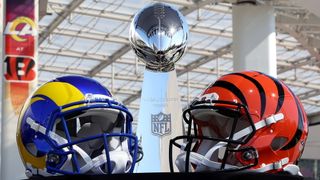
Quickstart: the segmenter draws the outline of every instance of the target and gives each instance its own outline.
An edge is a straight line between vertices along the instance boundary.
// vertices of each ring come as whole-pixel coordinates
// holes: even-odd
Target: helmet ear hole
[[[275,137],[272,141],[271,145],[270,145],[272,150],[275,151],[279,150],[281,148],[285,145],[288,140],[288,138],[280,136],[279,137]]]

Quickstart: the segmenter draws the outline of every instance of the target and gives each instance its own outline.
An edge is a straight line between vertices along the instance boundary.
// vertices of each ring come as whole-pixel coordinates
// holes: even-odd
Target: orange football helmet
[[[195,99],[183,113],[183,117],[188,126],[187,135],[177,137],[171,140],[169,148],[171,152],[173,147],[179,147],[183,152],[177,156],[175,163],[179,171],[210,171],[243,170],[259,172],[268,172],[287,171],[293,174],[300,174],[299,169],[296,165],[303,151],[308,132],[308,122],[306,114],[297,96],[281,81],[262,73],[253,71],[246,71],[224,75],[209,86],[200,96]],[[171,171],[173,171],[173,165],[172,152],[170,154],[170,161]]]

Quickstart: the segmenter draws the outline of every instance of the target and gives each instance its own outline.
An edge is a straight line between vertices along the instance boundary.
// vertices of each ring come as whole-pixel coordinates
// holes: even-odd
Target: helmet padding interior
[[[99,135],[105,133],[120,133],[125,131],[125,116],[121,111],[113,109],[91,109],[84,111],[79,115],[66,119],[67,125],[68,130],[72,141],[78,140],[92,136]],[[77,144],[78,146],[84,150],[87,154],[91,156],[98,153],[94,151],[101,151],[97,154],[101,154],[103,147],[103,139],[101,138],[92,140]],[[56,128],[56,133],[64,138],[66,138],[63,126],[61,120],[57,121]],[[114,143],[113,137],[107,140],[113,142],[109,148],[114,149],[120,144],[120,140],[116,141],[119,143]]]

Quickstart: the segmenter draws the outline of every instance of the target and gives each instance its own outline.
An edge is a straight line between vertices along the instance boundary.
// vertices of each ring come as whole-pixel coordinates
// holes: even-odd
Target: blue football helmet
[[[26,168],[26,175],[30,177],[34,175],[50,176],[64,174],[101,174],[124,173],[132,173],[139,154],[137,137],[132,132],[132,115],[125,106],[113,99],[111,93],[97,81],[89,78],[78,76],[63,76],[55,79],[42,85],[28,98],[23,107],[20,114],[17,130],[17,142],[21,158]]]

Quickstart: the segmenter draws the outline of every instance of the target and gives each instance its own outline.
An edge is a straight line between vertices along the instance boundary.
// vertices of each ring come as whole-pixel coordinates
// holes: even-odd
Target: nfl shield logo
[[[171,133],[171,114],[165,114],[161,112],[157,114],[151,114],[151,125],[152,133],[155,135],[161,136],[166,135]]]

